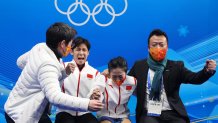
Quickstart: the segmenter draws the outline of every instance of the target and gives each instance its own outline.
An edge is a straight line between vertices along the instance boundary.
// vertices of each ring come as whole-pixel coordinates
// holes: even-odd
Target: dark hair
[[[67,45],[70,41],[74,39],[75,35],[77,34],[76,30],[75,30],[71,27],[68,25],[64,23],[58,22],[59,23],[55,23],[48,28],[46,34],[46,42],[47,46],[53,49],[56,49],[57,48],[59,43],[64,40],[65,40],[66,44]]]
[[[76,48],[78,46],[82,44],[85,44],[88,50],[89,51],[91,47],[91,46],[88,40],[83,38],[84,37],[78,37],[76,38],[75,38],[72,44],[72,50]]]
[[[121,68],[127,73],[128,66],[126,61],[123,57],[119,56],[118,57],[111,59],[108,64],[108,67],[109,73],[112,69]]]
[[[157,29],[153,30],[149,35],[148,40],[148,46],[150,42],[150,38],[155,35],[158,36],[162,36],[166,37],[167,45],[168,43],[168,38],[167,34],[163,31],[159,29]]]

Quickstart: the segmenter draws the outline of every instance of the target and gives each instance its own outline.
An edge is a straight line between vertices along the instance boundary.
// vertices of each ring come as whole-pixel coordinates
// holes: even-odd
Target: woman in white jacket
[[[63,92],[70,95],[77,97],[86,98],[88,98],[88,93],[89,95],[92,86],[98,79],[100,75],[100,73],[96,69],[89,65],[87,59],[89,54],[90,46],[91,48],[89,41],[81,37],[77,37],[74,41],[72,45],[72,50],[73,60],[70,62],[66,62],[65,65],[72,63],[76,65],[74,72],[69,75],[64,81],[62,87]],[[55,123],[96,123],[98,122],[95,116],[90,112],[72,111],[74,110],[65,109],[61,107],[58,107],[58,111],[56,117]]]
[[[92,86],[93,93],[91,96],[91,98],[103,100],[103,101],[105,105],[103,109],[100,111],[96,113],[99,118],[100,123],[131,123],[131,122],[128,117],[130,113],[127,105],[130,97],[133,93],[135,89],[137,83],[135,78],[131,76],[126,75],[127,69],[127,64],[126,60],[122,57],[118,57],[113,59],[108,63],[109,77],[105,77],[101,82],[95,84],[93,88]],[[102,99],[101,97],[100,99],[102,91],[103,92]]]
[[[16,84],[9,95],[4,107],[5,111],[5,118],[8,123],[37,123],[39,120],[48,102],[48,101],[53,104],[57,106],[61,106],[68,109],[73,110],[87,111],[88,110],[97,110],[101,109],[101,103],[99,102],[83,98],[80,98],[68,95],[61,92],[60,83],[66,76],[75,70],[72,64],[68,65],[65,70],[63,66],[59,61],[59,59],[67,55],[71,45],[74,37],[77,32],[66,24],[62,23],[55,23],[47,30],[46,35],[46,43],[41,43],[34,46],[31,50],[20,57],[17,62],[23,70]]]

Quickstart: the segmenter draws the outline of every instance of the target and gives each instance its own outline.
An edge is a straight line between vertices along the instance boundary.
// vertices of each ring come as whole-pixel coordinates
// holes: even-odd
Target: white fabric
[[[115,84],[112,80],[113,79],[107,79],[105,84],[105,88],[102,89],[103,85],[104,84],[99,85],[98,88],[99,86],[102,92],[104,89],[104,99],[103,101],[105,105],[103,109],[101,111],[97,112],[97,117],[106,116],[113,118],[128,118],[129,114],[130,114],[129,109],[127,106],[130,96],[132,95],[135,89],[137,83],[135,78],[127,75],[126,78],[123,83],[119,86]]]
[[[48,101],[57,106],[62,106],[69,109],[76,110],[82,110],[86,111],[88,109],[89,99],[85,99],[79,98],[65,94],[61,92],[60,84],[59,82],[66,77],[66,73],[62,64],[60,64],[52,50],[44,43],[40,43],[33,47],[30,51],[19,57],[17,63],[19,67],[24,69],[21,74],[14,87],[9,95],[8,99],[5,104],[4,108],[6,113],[17,123],[38,123],[39,120],[43,112]]]
[[[91,88],[96,81],[96,80],[100,75],[100,73],[94,68],[87,63],[89,62],[86,62],[85,65],[81,71],[79,69],[77,66],[76,67],[73,73],[70,74],[64,81],[62,87],[63,92],[65,93],[76,97],[89,98],[88,94],[90,93],[91,89]],[[62,112],[66,112],[72,115],[73,116],[80,116],[84,114],[85,114],[90,112],[83,112],[75,111],[64,109],[60,107],[57,108],[57,113]],[[76,65],[76,64],[74,60],[73,61],[64,63],[66,67],[68,63],[72,63]]]
[[[163,103],[162,107],[162,111],[168,110],[172,110],[167,99],[166,92],[165,93],[165,89],[164,86],[161,94],[161,97],[163,97],[163,102],[161,103]],[[150,73],[151,85],[152,85],[153,78],[155,73],[152,69],[149,69],[148,73]],[[147,96],[146,100],[147,98],[146,103],[146,110],[147,108],[149,97],[149,93],[150,93],[148,89],[148,84],[146,87],[146,96]]]

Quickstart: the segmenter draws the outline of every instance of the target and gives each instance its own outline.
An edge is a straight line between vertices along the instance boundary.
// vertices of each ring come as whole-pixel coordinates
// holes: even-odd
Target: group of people
[[[76,37],[77,33],[73,28],[66,24],[62,23],[55,23],[49,27],[46,33],[46,43],[40,43],[36,45],[29,51],[19,57],[17,61],[17,66],[23,70],[18,79],[7,100],[4,107],[5,111],[5,118],[8,123],[52,123],[48,115],[50,104],[57,107],[55,123],[131,123],[129,116],[130,113],[127,105],[131,95],[137,96],[136,113],[136,123],[189,123],[190,121],[179,95],[179,91],[181,83],[190,84],[202,84],[215,74],[216,70],[216,61],[212,60],[207,60],[203,69],[198,72],[193,72],[187,69],[182,61],[176,61],[168,60],[166,56],[168,48],[168,36],[162,30],[156,29],[151,32],[148,38],[148,58],[137,61],[128,72],[128,67],[127,62],[124,58],[120,56],[111,59],[108,63],[108,68],[102,73],[90,65],[87,60],[91,46],[90,42],[86,39],[82,37]],[[60,59],[65,57],[69,54],[73,55],[72,61],[64,62]],[[97,111],[97,117],[91,113]]]

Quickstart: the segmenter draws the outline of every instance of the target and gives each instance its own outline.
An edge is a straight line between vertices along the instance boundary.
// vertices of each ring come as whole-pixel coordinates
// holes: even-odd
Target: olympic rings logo
[[[128,6],[127,0],[124,0],[125,6],[123,10],[119,13],[116,13],[114,8],[109,4],[108,5],[108,0],[100,0],[100,3],[95,6],[91,12],[90,8],[86,5],[88,4],[83,3],[83,0],[75,0],[75,2],[71,4],[68,8],[66,12],[61,10],[58,6],[58,0],[54,0],[55,7],[58,12],[64,15],[67,15],[68,20],[74,25],[79,26],[85,25],[90,19],[92,16],[93,21],[98,25],[104,27],[111,25],[114,22],[115,18],[115,17],[123,15],[126,11]],[[87,17],[86,20],[83,22],[78,23],[72,20],[72,19],[70,15],[74,13],[79,7],[85,15],[86,13]],[[101,23],[97,20],[95,16],[100,13],[103,9],[104,7],[106,11],[110,16],[111,14],[112,18],[108,23]]]

